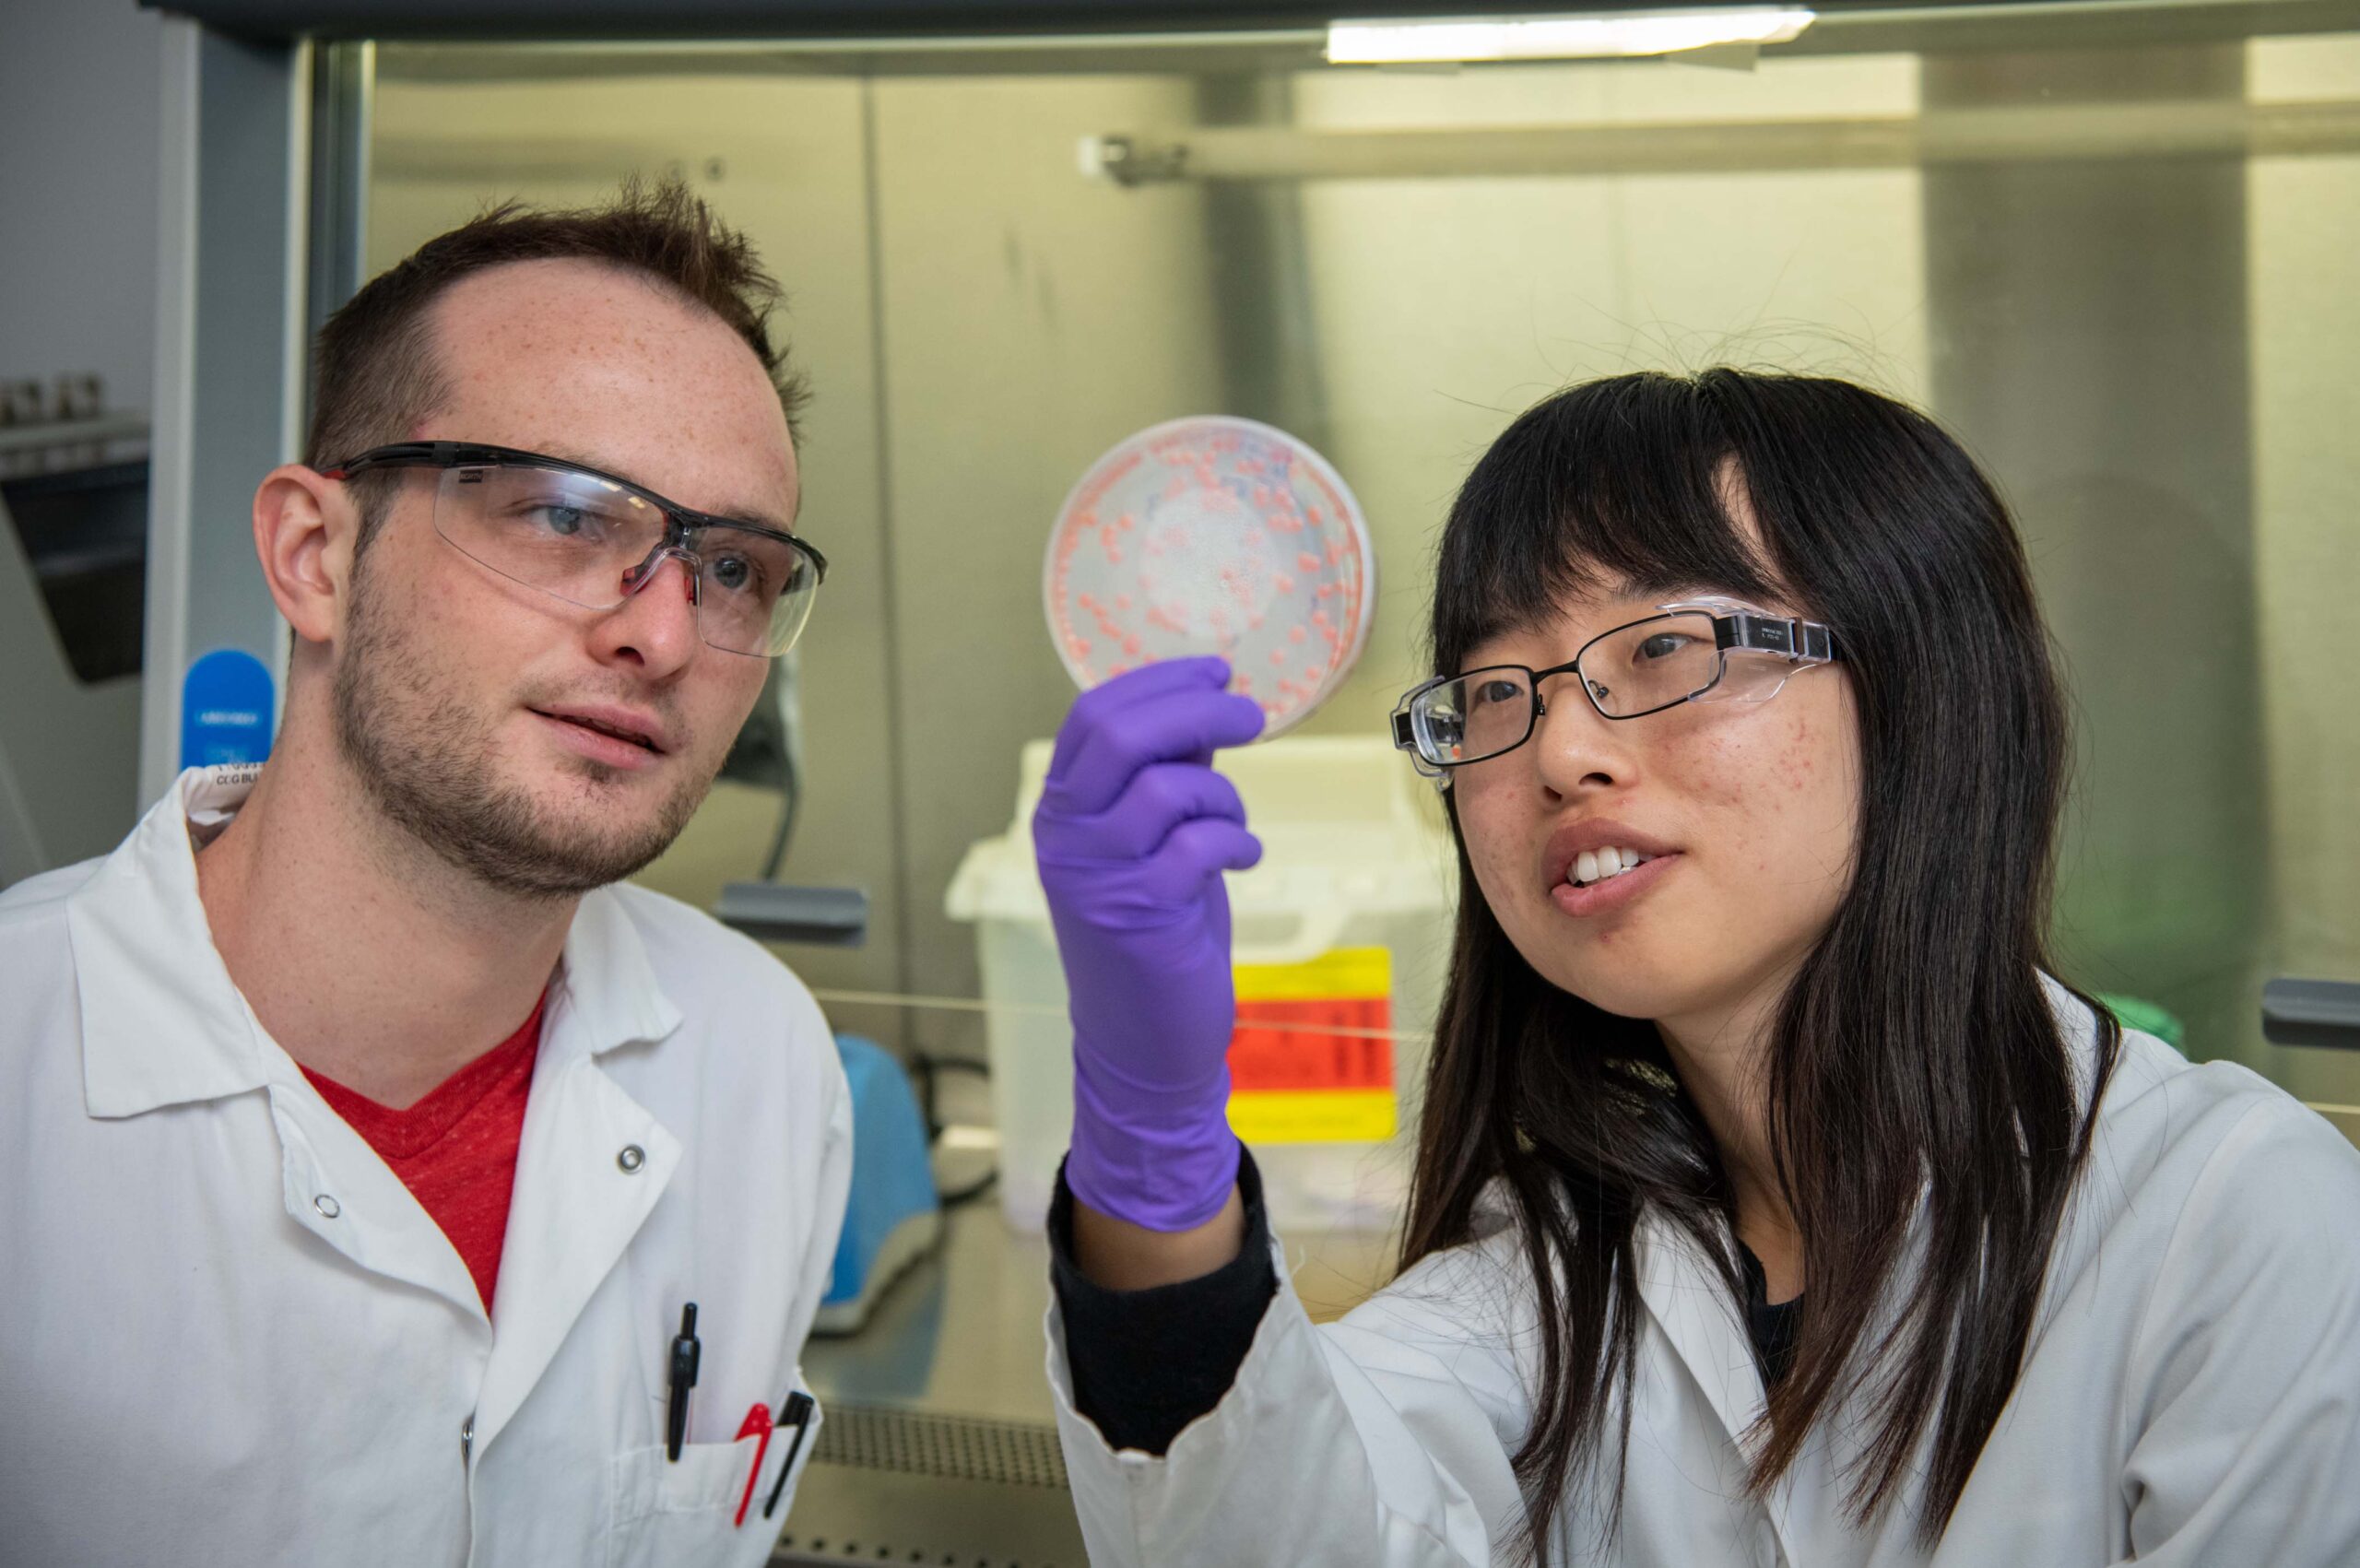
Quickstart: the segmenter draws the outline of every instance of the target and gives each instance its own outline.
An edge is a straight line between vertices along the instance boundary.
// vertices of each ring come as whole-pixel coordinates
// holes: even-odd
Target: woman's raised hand
[[[1158,1232],[1194,1230],[1222,1213],[1235,1182],[1238,1146],[1225,1121],[1229,1081],[1224,1059],[1235,1020],[1228,905],[1221,872],[1252,867],[1262,854],[1233,786],[1209,765],[1216,749],[1251,741],[1264,726],[1258,704],[1224,690],[1230,667],[1219,657],[1159,662],[1117,678],[1079,697],[1061,731],[1032,828],[1036,855],[1068,981],[1075,1050],[1075,1116],[1066,1179],[1079,1201],[1102,1213]]]

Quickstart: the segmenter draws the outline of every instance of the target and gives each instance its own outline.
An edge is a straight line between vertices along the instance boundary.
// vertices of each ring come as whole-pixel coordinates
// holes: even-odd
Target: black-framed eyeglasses
[[[698,512],[616,476],[568,460],[493,445],[458,442],[419,442],[375,447],[322,471],[325,477],[345,480],[373,469],[416,468],[439,471],[433,513],[436,531],[446,542],[493,572],[571,604],[596,611],[613,610],[654,580],[667,559],[678,559],[687,576],[701,638],[716,650],[772,658],[787,652],[802,631],[827,566],[822,553],[801,536],[761,524]]]
[[[1797,670],[1840,659],[1835,634],[1824,624],[1781,616],[1731,599],[1711,597],[1658,606],[1658,613],[1613,628],[1587,642],[1571,661],[1543,669],[1510,665],[1493,666],[1426,681],[1405,693],[1392,714],[1394,745],[1410,753],[1420,772],[1446,787],[1450,770],[1502,755],[1528,741],[1547,712],[1541,687],[1553,677],[1574,673],[1593,708],[1607,720],[1637,719],[1692,701],[1767,701]]]

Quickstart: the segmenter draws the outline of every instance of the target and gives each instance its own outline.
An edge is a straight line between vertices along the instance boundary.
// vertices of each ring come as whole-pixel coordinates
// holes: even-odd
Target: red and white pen
[[[760,1438],[753,1462],[732,1527],[741,1527],[747,1515],[752,1493],[761,1471],[772,1428],[771,1413],[766,1403],[757,1401],[747,1413],[737,1434],[738,1441],[751,1436]]]

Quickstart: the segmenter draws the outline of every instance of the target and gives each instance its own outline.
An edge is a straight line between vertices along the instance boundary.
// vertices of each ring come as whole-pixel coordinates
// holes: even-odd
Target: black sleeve
[[[1060,1168],[1048,1221],[1053,1286],[1062,1316],[1076,1409],[1098,1426],[1111,1446],[1162,1455],[1180,1430],[1218,1405],[1241,1366],[1277,1286],[1260,1181],[1250,1152],[1242,1152],[1237,1178],[1245,1211],[1245,1240],[1237,1259],[1197,1279],[1137,1291],[1110,1290],[1088,1279],[1074,1262],[1072,1197]]]

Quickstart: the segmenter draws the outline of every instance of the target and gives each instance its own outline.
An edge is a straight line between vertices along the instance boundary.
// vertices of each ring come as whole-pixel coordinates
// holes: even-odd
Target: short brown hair
[[[773,348],[766,324],[783,292],[743,235],[719,220],[704,202],[676,179],[645,185],[634,176],[605,206],[552,211],[509,200],[431,241],[363,287],[325,322],[315,344],[314,399],[304,461],[323,468],[374,446],[404,441],[447,394],[431,336],[431,307],[445,289],[468,275],[509,263],[543,259],[584,259],[643,273],[718,316],[753,349],[776,390],[792,432],[809,393],[801,374],[786,366],[785,348]],[[378,475],[358,477],[364,544],[382,513]]]

